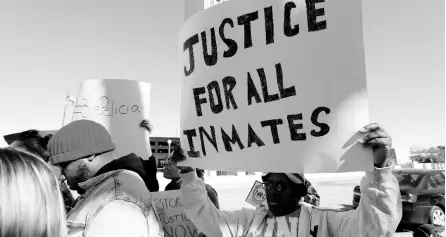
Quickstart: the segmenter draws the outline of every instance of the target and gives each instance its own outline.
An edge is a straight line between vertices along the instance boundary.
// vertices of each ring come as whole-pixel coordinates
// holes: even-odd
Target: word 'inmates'
[[[202,48],[202,53],[204,61],[207,66],[212,66],[216,65],[218,61],[219,51],[223,46],[217,44],[215,28],[213,26],[210,30],[210,45],[211,53],[208,52],[208,41],[209,33],[205,31],[196,34],[187,39],[183,44],[183,51],[188,50],[189,58],[189,69],[184,65],[184,76],[190,76],[195,70],[195,61],[194,46],[200,42],[201,36]],[[316,3],[323,3],[325,0],[305,0],[307,17],[308,31],[313,32],[326,29],[326,20],[317,21],[317,16],[324,16],[325,12],[324,7],[316,8]],[[247,49],[253,46],[251,27],[251,23],[259,20],[259,11],[255,11],[236,17],[236,24],[244,28],[244,39],[243,48]],[[233,29],[235,24],[233,19],[225,17],[222,21],[218,29],[219,36],[228,49],[223,52],[223,58],[231,58],[237,53],[239,46],[236,41],[225,36],[225,26],[229,26]],[[283,34],[288,37],[293,37],[299,34],[299,24],[292,25],[291,11],[298,6],[291,0],[284,5],[284,9],[283,30]],[[273,14],[273,8],[271,6],[263,9],[264,14],[265,45],[273,44],[275,40],[275,20]]]
[[[285,119],[279,118],[260,121],[260,125],[262,128],[269,127],[272,139],[274,144],[280,144],[281,138],[279,134],[278,127],[284,125],[288,127],[289,133],[289,138],[293,141],[305,141],[307,138],[307,132],[299,132],[299,130],[304,129],[303,124],[298,122],[304,118],[302,113],[288,114]],[[240,150],[244,150],[245,146],[250,147],[255,143],[259,148],[265,145],[264,138],[259,137],[249,122],[246,128],[248,132],[247,138],[243,139],[246,143],[242,142],[238,132],[233,124],[230,132],[226,131],[223,127],[220,127],[220,138],[224,145],[224,148],[228,153],[233,151],[232,145],[237,144]],[[208,130],[201,126],[197,129],[183,130],[183,134],[187,136],[189,146],[188,157],[201,157],[200,152],[195,149],[194,141],[193,138],[199,136],[201,144],[201,149],[205,157],[206,155],[205,137],[208,142],[211,143],[215,151],[219,152],[215,126],[210,126]],[[310,135],[314,137],[320,137],[326,135],[330,130],[329,124],[319,122],[319,117],[322,112],[326,114],[330,114],[330,109],[326,107],[317,107],[312,113],[310,119],[313,125],[319,128],[318,130],[314,129],[310,130]]]

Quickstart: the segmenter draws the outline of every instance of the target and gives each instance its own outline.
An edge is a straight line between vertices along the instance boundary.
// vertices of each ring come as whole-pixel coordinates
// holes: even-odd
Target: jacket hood
[[[95,177],[108,172],[121,169],[129,170],[137,173],[143,180],[148,188],[150,188],[148,184],[149,180],[148,174],[147,174],[143,164],[143,160],[135,154],[134,153],[130,153],[130,154],[118,159],[111,162],[106,165],[99,170],[95,175]]]

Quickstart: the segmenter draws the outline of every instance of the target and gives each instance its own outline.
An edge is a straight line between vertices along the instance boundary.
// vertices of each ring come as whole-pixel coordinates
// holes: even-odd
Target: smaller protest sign
[[[147,159],[151,156],[150,135],[148,131],[140,127],[139,125],[143,119],[149,119],[150,93],[150,84],[142,82],[130,80],[106,79],[101,80],[86,80],[82,81],[77,98],[76,102],[73,107],[72,118],[73,121],[84,119],[94,121],[104,126],[112,137],[113,142],[116,146],[115,154],[119,157],[125,156],[130,153],[134,153],[143,159]]]
[[[153,201],[158,218],[163,226],[165,237],[199,237],[200,235],[196,227],[186,215],[181,207],[180,190],[157,192],[152,193]]]
[[[267,207],[266,193],[262,183],[256,180],[248,195],[246,199],[246,203],[247,202],[255,206],[255,207],[259,207],[261,205]]]

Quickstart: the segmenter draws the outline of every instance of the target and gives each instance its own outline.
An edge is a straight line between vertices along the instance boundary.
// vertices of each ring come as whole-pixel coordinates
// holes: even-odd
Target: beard
[[[75,191],[79,194],[81,195],[85,193],[85,190],[79,186],[79,184],[84,182],[93,177],[93,175],[85,161],[80,161],[78,165],[77,170],[73,176],[68,175],[67,179],[67,183],[70,189]]]

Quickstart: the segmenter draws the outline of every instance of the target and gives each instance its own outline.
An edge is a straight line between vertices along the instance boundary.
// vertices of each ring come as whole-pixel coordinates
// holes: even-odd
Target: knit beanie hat
[[[112,141],[111,137],[106,129],[101,124],[88,120],[78,120],[70,123],[63,127],[53,135],[48,144],[48,148],[50,155],[50,160],[53,165],[76,160],[96,154],[102,153],[114,150],[115,146]]]

